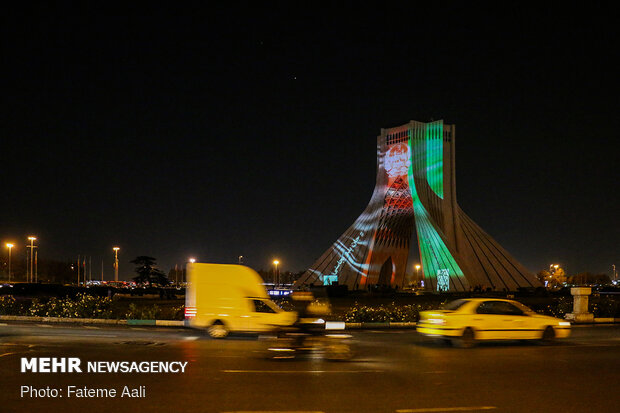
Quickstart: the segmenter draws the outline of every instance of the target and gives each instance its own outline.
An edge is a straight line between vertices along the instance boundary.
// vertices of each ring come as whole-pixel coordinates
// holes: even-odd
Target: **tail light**
[[[196,316],[197,312],[197,311],[196,307],[186,307],[185,310],[185,318],[192,318]]]

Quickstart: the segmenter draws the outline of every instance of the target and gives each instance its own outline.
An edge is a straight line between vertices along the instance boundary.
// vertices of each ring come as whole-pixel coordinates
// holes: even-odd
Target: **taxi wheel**
[[[475,346],[476,342],[475,338],[475,334],[472,328],[470,327],[466,327],[461,337],[455,341],[455,343],[458,347],[463,348],[470,348],[474,346]]]
[[[228,335],[229,331],[227,327],[220,321],[218,320],[208,327],[207,332],[211,338],[220,339],[224,338]]]
[[[546,344],[552,344],[555,338],[555,332],[552,326],[547,326],[543,332],[541,339],[541,343]]]

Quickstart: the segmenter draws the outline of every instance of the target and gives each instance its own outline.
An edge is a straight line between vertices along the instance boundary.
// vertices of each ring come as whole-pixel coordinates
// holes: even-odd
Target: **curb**
[[[105,319],[83,318],[72,318],[52,317],[30,316],[12,316],[2,315],[0,317],[0,321],[17,321],[40,322],[68,324],[84,323],[85,324],[103,324],[122,325],[127,324],[127,320]]]
[[[594,323],[620,323],[620,318],[595,318],[594,321]]]
[[[150,326],[182,327],[185,325],[183,320],[157,320],[109,319],[79,318],[46,317],[34,316],[14,316],[0,315],[0,321],[18,321],[51,323],[66,324],[96,324],[119,325],[129,325],[133,326],[137,325]]]
[[[412,322],[364,322],[360,323],[344,323],[346,329],[369,329],[388,328],[386,329],[395,328],[415,328],[418,323]]]
[[[16,321],[52,323],[65,324],[96,324],[142,326],[181,327],[190,327],[184,320],[148,320],[126,319],[105,319],[83,318],[42,317],[38,316],[18,316],[0,315],[0,321]],[[356,329],[416,329],[417,322],[372,322],[350,323],[339,321],[331,321],[330,323],[337,323],[343,325],[345,330]],[[612,324],[620,323],[620,318],[595,318],[593,323],[573,323],[573,325]]]

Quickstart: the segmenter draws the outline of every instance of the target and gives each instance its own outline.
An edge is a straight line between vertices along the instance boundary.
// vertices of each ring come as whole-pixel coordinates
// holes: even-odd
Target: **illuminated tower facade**
[[[377,171],[376,186],[368,206],[360,216],[297,282],[295,286],[345,284],[351,289],[363,289],[370,285],[383,285],[401,289],[413,281],[424,281],[425,287],[434,291],[466,291],[476,286],[513,290],[522,287],[539,286],[537,279],[461,210],[456,200],[454,144],[455,140],[455,126],[438,121],[427,123],[412,121],[404,125],[382,130],[377,142]],[[420,256],[421,271],[414,270]]]

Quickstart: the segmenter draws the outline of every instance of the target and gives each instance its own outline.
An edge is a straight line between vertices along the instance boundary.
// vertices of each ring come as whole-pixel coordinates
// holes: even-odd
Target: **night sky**
[[[302,271],[312,264],[360,215],[373,193],[376,169],[376,137],[382,129],[414,121],[439,120],[456,125],[457,199],[463,210],[528,268],[535,272],[560,262],[569,274],[587,270],[611,274],[611,264],[620,265],[618,203],[618,38],[616,13],[589,4],[587,9],[516,3],[473,9],[465,1],[432,8],[426,5],[361,7],[358,3],[296,7],[265,5],[261,8],[227,2],[226,7],[142,10],[143,17],[73,16],[79,10],[44,7],[5,11],[2,18],[2,105],[0,131],[3,194],[0,210],[0,240],[16,242],[14,260],[23,257],[27,235],[37,235],[40,258],[67,260],[90,254],[96,274],[104,258],[107,278],[112,277],[113,246],[119,245],[120,278],[129,278],[133,269],[128,262],[140,254],[154,256],[165,271],[193,256],[204,262],[235,263],[240,254],[253,269],[269,268],[274,257],[280,258],[282,270]]]

